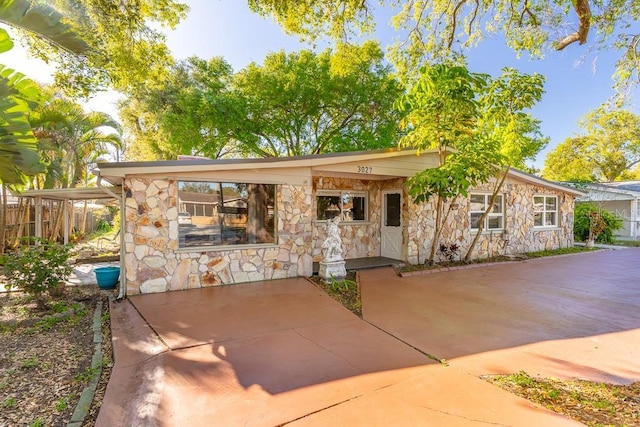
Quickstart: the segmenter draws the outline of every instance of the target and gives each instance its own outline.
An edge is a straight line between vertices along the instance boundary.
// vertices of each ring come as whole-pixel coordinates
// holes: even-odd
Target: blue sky
[[[571,45],[562,52],[550,52],[544,60],[530,60],[524,56],[519,60],[497,35],[468,53],[470,71],[498,75],[503,67],[509,66],[528,73],[536,72],[546,76],[545,94],[532,113],[541,120],[543,133],[551,138],[550,146],[538,156],[534,166],[541,168],[547,152],[563,140],[579,131],[577,120],[612,96],[611,77],[618,52],[601,53],[597,55],[588,55],[582,60],[587,51],[586,46]],[[261,63],[267,53],[280,50],[292,51],[310,47],[299,43],[297,37],[285,35],[279,26],[270,19],[265,19],[251,13],[245,2],[236,0],[187,0],[191,10],[185,20],[173,31],[167,32],[169,48],[178,60],[194,55],[207,59],[216,56],[223,56],[237,71],[253,61]],[[50,69],[37,61],[26,61],[24,52],[17,46],[13,51],[2,55],[0,62],[23,72],[36,80],[50,82]],[[114,94],[101,94],[88,103],[89,108],[115,114]],[[392,42],[393,32],[384,22],[380,22],[376,34],[383,47]]]

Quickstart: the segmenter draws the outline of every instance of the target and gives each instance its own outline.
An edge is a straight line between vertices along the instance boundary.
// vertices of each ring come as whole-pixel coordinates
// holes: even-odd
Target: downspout
[[[122,299],[126,297],[126,274],[125,251],[125,244],[123,228],[123,224],[126,217],[125,214],[125,203],[123,195],[117,196],[109,187],[103,187],[101,183],[102,178],[98,173],[97,178],[97,186],[110,196],[119,201],[120,205],[120,213],[121,217],[120,222],[120,228],[119,232],[120,236],[120,285],[117,299]]]

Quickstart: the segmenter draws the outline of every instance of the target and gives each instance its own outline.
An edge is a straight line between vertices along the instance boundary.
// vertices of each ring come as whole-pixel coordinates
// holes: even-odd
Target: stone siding
[[[316,218],[316,195],[318,190],[339,190],[366,191],[368,195],[368,221],[361,223],[351,222],[344,222],[339,225],[343,246],[343,254],[346,259],[380,256],[380,231],[382,203],[381,191],[385,189],[402,189],[405,181],[401,179],[386,180],[381,181],[326,177],[314,177],[313,182],[314,193],[313,208],[313,218]],[[314,221],[313,234],[313,262],[319,262],[322,258],[321,246],[325,238],[324,221]]]
[[[177,182],[172,180],[132,178],[127,178],[125,182],[126,202],[124,235],[127,294],[158,292],[300,276],[310,276],[312,272],[312,199],[310,187],[287,185],[277,185],[277,244],[209,250],[179,249],[177,194]]]
[[[505,229],[498,231],[484,231],[474,249],[473,259],[562,248],[573,246],[573,219],[574,197],[569,194],[534,185],[514,182],[506,182],[501,192],[505,199]],[[408,239],[407,250],[407,262],[411,264],[423,263],[429,256],[435,224],[434,202],[418,205],[409,200],[406,214],[408,218],[406,225]],[[470,230],[468,207],[470,198],[457,198],[458,208],[453,210],[443,228],[440,243],[457,243],[460,247],[460,256],[464,257],[477,232]],[[558,226],[549,228],[534,228],[534,195],[558,196]],[[491,192],[491,184],[487,184],[470,191]],[[436,252],[436,262],[444,260]]]
[[[321,246],[324,239],[324,222],[316,221],[316,195],[319,190],[348,190],[368,192],[368,221],[360,224],[344,222],[340,226],[346,259],[380,256],[380,229],[382,205],[382,191],[388,189],[403,189],[403,248],[405,260],[410,264],[423,263],[428,257],[434,231],[433,202],[417,205],[408,196],[404,178],[379,181],[330,177],[314,177],[312,186],[292,185],[277,185],[276,220],[277,243],[269,245],[193,249],[179,248],[178,199],[177,182],[173,180],[129,177],[124,182],[126,198],[123,228],[127,294],[158,292],[311,275],[313,261],[321,261]],[[508,181],[502,190],[505,200],[505,231],[484,231],[477,245],[472,258],[481,258],[573,246],[573,218],[574,196],[516,181]],[[461,247],[460,255],[464,256],[474,237],[469,225],[468,198],[459,198],[443,230],[440,242],[456,243]],[[558,196],[559,226],[546,229],[535,228],[533,198],[537,194]],[[490,191],[490,184],[475,189],[484,192]]]

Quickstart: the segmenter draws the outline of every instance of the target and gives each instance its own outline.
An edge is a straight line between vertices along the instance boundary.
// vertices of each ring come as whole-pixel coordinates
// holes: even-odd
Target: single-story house
[[[412,264],[422,263],[428,255],[434,231],[434,207],[432,202],[416,205],[408,195],[406,180],[419,171],[437,166],[437,152],[391,149],[282,158],[215,160],[206,159],[142,162],[105,163],[99,165],[100,179],[122,187],[124,272],[121,276],[129,294],[156,292],[263,280],[312,275],[314,262],[320,261],[326,220],[341,214],[340,231],[346,260],[381,256]],[[485,257],[573,246],[573,201],[582,192],[512,169],[488,218],[474,257]],[[490,199],[490,188],[488,184],[474,189],[467,198],[459,198],[453,202],[453,211],[443,230],[441,242],[456,243],[465,251],[474,237],[475,227]],[[178,221],[180,209],[189,209],[193,221]]]
[[[591,202],[603,209],[613,213],[623,219],[623,228],[615,232],[615,236],[620,238],[637,240],[640,239],[640,181],[619,181],[621,182],[577,184],[574,185],[586,194],[576,199],[577,203],[586,202]]]

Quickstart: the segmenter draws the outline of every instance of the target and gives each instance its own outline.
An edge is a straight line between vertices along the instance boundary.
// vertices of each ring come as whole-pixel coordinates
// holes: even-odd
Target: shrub
[[[38,240],[35,245],[24,247],[15,252],[9,253],[3,257],[4,269],[4,274],[6,278],[6,285],[17,288],[35,297],[39,308],[46,309],[45,292],[55,296],[71,274],[72,266],[68,264],[70,246],[62,245],[44,240]]]
[[[439,244],[439,251],[444,258],[450,262],[453,262],[458,255],[460,248],[458,244],[454,243],[448,244]]]
[[[574,216],[574,236],[576,240],[584,241],[588,240],[590,228],[596,228],[595,241],[601,243],[611,243],[614,241],[613,234],[616,230],[621,229],[623,225],[623,220],[612,213],[599,207],[595,204],[591,203],[580,203],[576,205]]]
[[[99,218],[97,222],[96,229],[97,232],[104,233],[111,231],[112,227],[110,223],[106,220],[103,218]]]

